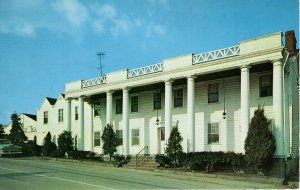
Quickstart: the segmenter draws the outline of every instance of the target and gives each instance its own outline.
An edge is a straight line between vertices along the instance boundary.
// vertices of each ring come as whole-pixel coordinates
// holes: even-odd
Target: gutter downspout
[[[287,182],[287,156],[286,152],[285,143],[286,128],[286,110],[287,112],[285,105],[286,105],[286,101],[285,96],[286,98],[285,91],[285,68],[287,61],[289,57],[289,52],[287,52],[286,58],[284,63],[283,66],[282,74],[283,84],[283,115],[284,115],[283,120],[283,144],[284,158],[285,162],[284,167],[284,179],[283,184],[286,184]],[[286,51],[286,49],[283,50]],[[289,152],[290,154],[290,151]]]

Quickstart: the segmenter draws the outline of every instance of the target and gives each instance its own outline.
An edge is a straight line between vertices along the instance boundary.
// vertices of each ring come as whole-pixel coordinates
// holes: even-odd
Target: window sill
[[[221,145],[221,143],[207,143],[207,145]]]

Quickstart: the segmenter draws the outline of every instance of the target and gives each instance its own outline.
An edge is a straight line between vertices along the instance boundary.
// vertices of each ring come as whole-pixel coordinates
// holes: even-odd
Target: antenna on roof
[[[104,59],[105,52],[103,52],[99,51],[101,52],[97,53],[97,55],[100,61],[100,67],[98,69],[100,70],[101,76],[102,78],[103,74],[103,70],[102,70],[104,66],[103,64],[102,66],[102,59]]]

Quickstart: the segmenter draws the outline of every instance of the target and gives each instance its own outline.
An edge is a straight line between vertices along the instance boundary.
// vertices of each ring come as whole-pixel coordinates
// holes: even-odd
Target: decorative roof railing
[[[240,49],[238,45],[236,46],[228,47],[226,48],[212,51],[198,54],[194,55],[193,56],[193,64],[196,64],[205,62],[220,59],[235,56],[240,55]]]
[[[140,76],[154,73],[163,71],[164,67],[163,63],[157,63],[159,64],[155,64],[143,67],[130,70],[127,71],[127,78],[131,78]]]
[[[106,76],[102,76],[104,77],[100,77],[87,80],[83,80],[82,83],[82,88],[85,88],[98,85],[103,84],[107,83],[106,82]]]

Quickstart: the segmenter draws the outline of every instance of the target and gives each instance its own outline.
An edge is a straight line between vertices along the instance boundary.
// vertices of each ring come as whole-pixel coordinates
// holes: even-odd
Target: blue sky
[[[106,53],[104,60],[104,74],[126,68],[130,69],[162,62],[164,59],[188,53],[198,53],[235,45],[240,41],[263,35],[280,31],[295,30],[297,37],[299,36],[299,6],[297,0],[187,0],[73,0],[0,0],[0,7],[0,107],[0,123],[5,124],[9,123],[12,112],[35,114],[46,96],[56,98],[64,91],[64,83],[76,80],[93,78],[100,76],[97,52],[102,51]]]

